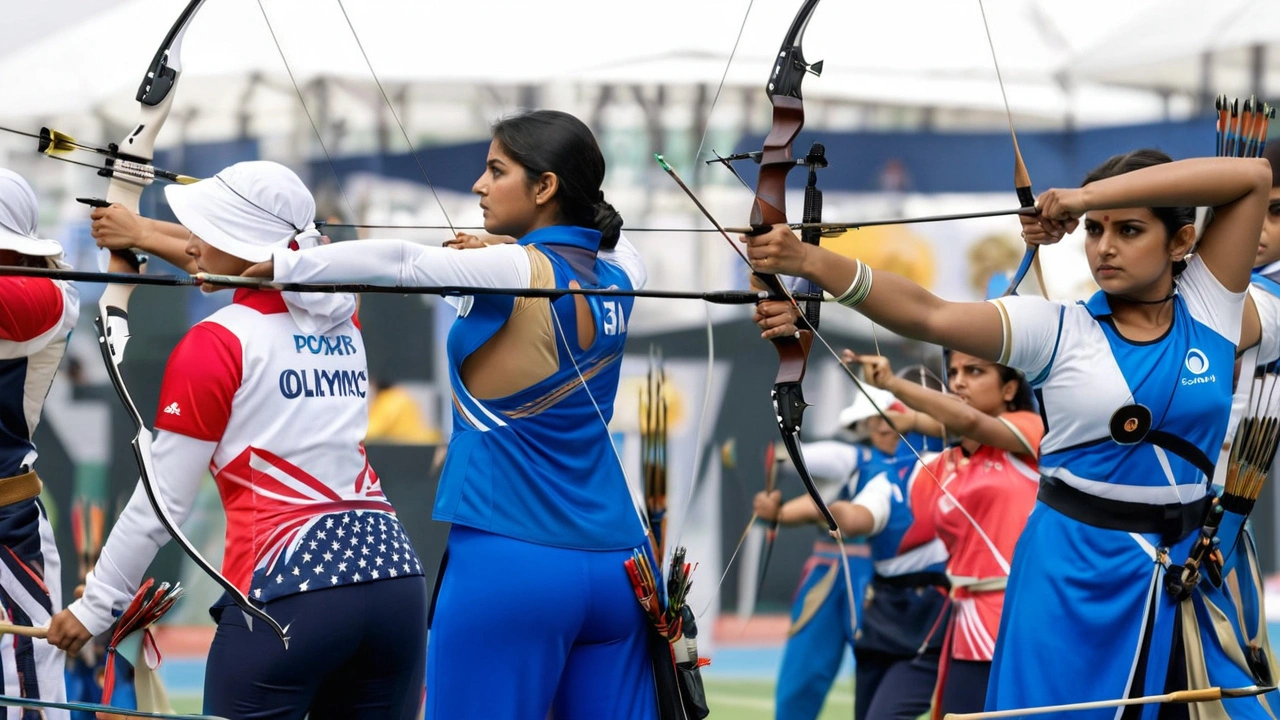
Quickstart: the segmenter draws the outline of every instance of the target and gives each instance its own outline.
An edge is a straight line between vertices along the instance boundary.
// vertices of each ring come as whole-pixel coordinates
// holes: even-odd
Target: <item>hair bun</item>
[[[603,193],[601,193],[601,199],[592,206],[594,213],[593,225],[602,235],[600,247],[605,250],[613,249],[619,240],[623,223],[623,218],[613,206],[603,199]]]

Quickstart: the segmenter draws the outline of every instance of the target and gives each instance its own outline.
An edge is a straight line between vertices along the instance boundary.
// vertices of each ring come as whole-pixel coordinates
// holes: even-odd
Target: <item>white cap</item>
[[[36,234],[38,215],[38,205],[34,191],[21,176],[10,170],[0,168],[0,249],[15,251],[24,255],[39,257],[60,257],[63,253],[63,247],[56,241],[39,238]]]
[[[901,411],[903,407],[893,394],[888,391],[863,383],[866,393],[859,390],[853,404],[841,411],[838,418],[839,425],[850,428],[860,421],[880,415],[875,408],[885,411]]]
[[[208,179],[189,185],[171,185],[165,188],[165,194],[171,209],[181,224],[210,245],[232,256],[254,263],[271,260],[273,250],[285,247],[296,239],[302,247],[312,246],[319,234],[314,225],[315,203],[309,191],[295,173],[283,165],[268,161],[249,161],[232,165]]]
[[[271,260],[276,249],[306,250],[318,246],[321,236],[314,224],[315,202],[309,191],[295,173],[283,165],[268,161],[249,161],[232,165],[211,178],[189,185],[170,185],[164,189],[170,207],[181,224],[212,247],[237,258],[254,263]],[[323,333],[352,317],[356,307],[355,296],[345,293],[334,294],[283,292],[282,296],[293,319],[306,333]]]

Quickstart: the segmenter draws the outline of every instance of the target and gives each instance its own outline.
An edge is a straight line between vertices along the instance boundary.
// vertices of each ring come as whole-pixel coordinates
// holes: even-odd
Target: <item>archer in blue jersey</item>
[[[812,720],[819,715],[844,658],[846,648],[853,648],[861,603],[872,574],[871,551],[863,537],[846,537],[844,547],[850,577],[845,579],[839,547],[823,529],[815,541],[813,551],[803,567],[799,584],[793,596],[790,625],[777,680],[775,703],[777,720]],[[870,478],[880,465],[900,455],[911,455],[892,427],[876,415],[868,398],[859,395],[851,406],[840,413],[839,423],[866,440],[854,443],[832,440],[803,443],[802,449],[809,471],[829,502],[848,499],[859,488],[861,478]],[[788,501],[782,515],[797,511],[806,516],[817,508],[806,494]],[[877,393],[877,404],[887,406],[894,400],[887,393]],[[780,458],[781,463],[790,467],[789,461]]]
[[[1262,160],[1205,158],[1174,162],[1158,151],[1140,151],[1108,160],[1080,190],[1050,190],[1038,199],[1039,216],[1023,218],[1025,238],[1036,244],[1054,243],[1083,223],[1090,269],[1102,290],[1086,304],[1069,306],[1029,297],[978,303],[947,302],[895,275],[802,243],[784,226],[747,239],[749,258],[764,271],[804,276],[890,330],[1023,370],[1037,390],[1047,429],[1041,447],[1041,492],[1014,556],[989,684],[987,709],[1000,710],[1145,696],[1209,683],[1229,687],[1255,684],[1252,674],[1199,636],[1206,596],[1234,612],[1232,595],[1202,583],[1182,602],[1164,589],[1165,566],[1182,564],[1207,513],[1209,480],[1228,419],[1235,351],[1246,289],[1267,202],[1270,171]],[[1254,697],[1201,704],[1198,710],[1240,717],[1264,717],[1267,709]],[[756,314],[766,338],[787,332],[790,311],[773,303]],[[1196,241],[1193,206],[1212,206],[1215,216],[1175,284],[1174,262],[1185,259]],[[1071,718],[1156,717],[1161,708],[1146,704],[1117,715],[1115,709],[1071,713]]]
[[[491,718],[522,720],[609,718],[648,720],[657,714],[649,648],[650,628],[622,565],[637,547],[649,547],[642,517],[635,507],[608,431],[632,306],[632,298],[568,295],[553,299],[478,294],[455,301],[459,313],[447,342],[454,429],[435,504],[434,518],[452,523],[429,635],[426,718]],[[506,118],[495,125],[485,173],[475,184],[488,233],[516,238],[516,242],[459,251],[388,240],[344,243],[293,255],[308,256],[275,271],[278,281],[371,280],[417,285],[459,285],[501,288],[641,288],[647,277],[637,252],[620,236],[621,218],[603,198],[604,159],[586,125],[563,112],[535,111]],[[463,237],[457,247],[476,244]]]

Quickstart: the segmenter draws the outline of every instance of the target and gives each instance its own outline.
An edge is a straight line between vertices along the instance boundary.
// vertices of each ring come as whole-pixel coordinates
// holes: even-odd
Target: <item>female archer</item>
[[[632,298],[564,295],[556,299],[477,294],[452,301],[459,311],[446,344],[453,396],[453,433],[435,504],[434,518],[453,523],[433,613],[428,655],[427,718],[494,717],[545,720],[550,709],[557,719],[657,717],[646,620],[622,566],[635,550],[649,544],[608,431],[632,305]],[[499,288],[642,287],[647,276],[636,250],[620,236],[622,219],[601,193],[606,164],[594,138],[584,123],[565,113],[535,110],[496,122],[484,173],[475,184],[488,233],[515,237],[518,242],[458,251],[391,240],[348,242],[296,253],[279,252],[253,274],[288,282],[372,281],[417,285],[463,285]]]
[[[948,448],[903,479],[907,492],[887,474],[866,485],[853,501],[836,503],[831,507],[844,533],[865,535],[878,536],[894,521],[897,527],[909,516],[894,555],[879,558],[870,603],[884,592],[897,597],[904,612],[897,618],[884,607],[872,607],[863,619],[858,644],[859,706],[867,709],[867,717],[915,717],[926,710],[936,687],[937,714],[976,712],[983,708],[1013,551],[1036,499],[1036,459],[1044,425],[1035,410],[1030,385],[1018,371],[955,351],[947,353],[950,395],[893,375],[887,358],[845,352],[844,361],[863,363],[868,384],[887,390],[910,409],[893,415],[898,431],[942,435],[948,430],[961,436],[960,444]],[[929,564],[946,560],[942,586],[950,586],[950,621],[939,627],[942,612],[936,609],[938,578]],[[909,630],[901,625],[931,614],[931,622]],[[769,518],[773,508],[761,507],[762,497],[757,496],[757,512]],[[937,655],[926,651],[936,641],[942,645]],[[915,594],[895,591],[911,586]]]
[[[18,625],[43,625],[62,605],[60,561],[48,512],[40,497],[43,484],[36,471],[37,452],[34,437],[44,403],[79,316],[79,293],[70,283],[52,279],[1,276],[0,285],[0,531],[0,615]],[[37,236],[38,212],[36,193],[19,174],[0,167],[0,266],[67,268],[60,243]],[[5,642],[0,694],[54,701],[66,701],[65,658],[57,647],[42,640],[14,636]],[[67,710],[46,710],[49,720],[68,719]]]
[[[159,493],[178,523],[190,513],[205,472],[213,473],[228,519],[222,572],[244,593],[290,629],[288,649],[262,622],[253,627],[225,595],[210,611],[218,625],[208,659],[203,697],[205,712],[229,718],[414,718],[420,705],[426,650],[427,589],[419,561],[361,445],[368,423],[368,369],[354,297],[238,289],[232,302],[189,330],[169,357],[161,387],[152,457]],[[166,196],[181,225],[141,219],[119,205],[94,211],[94,235],[106,248],[142,247],[189,271],[235,275],[279,249],[286,252],[318,243],[314,201],[296,174],[274,162],[244,162],[190,186],[168,186]],[[131,600],[156,552],[169,538],[139,484],[109,537],[78,601],[52,619],[48,640],[71,653],[112,624],[113,614]]]
[[[1054,243],[1084,220],[1089,267],[1101,289],[1088,303],[1070,306],[1035,298],[1010,297],[983,303],[948,302],[889,272],[873,272],[859,261],[803,245],[785,226],[747,240],[750,257],[760,271],[803,275],[892,331],[1023,370],[1039,393],[1047,430],[1041,449],[1039,499],[1015,552],[987,699],[987,709],[1010,709],[1150,695],[1207,683],[1197,664],[1220,686],[1252,685],[1255,679],[1210,644],[1198,642],[1199,617],[1162,588],[1166,565],[1181,566],[1210,507],[1209,482],[1228,419],[1235,348],[1240,338],[1243,303],[1267,201],[1270,173],[1264,161],[1208,157],[1174,163],[1157,151],[1138,151],[1109,160],[1089,175],[1081,189],[1047,191],[1038,199],[1039,217],[1022,219],[1028,242]],[[790,310],[777,303],[759,308],[758,320],[767,338],[789,331]],[[1215,214],[1194,257],[1187,258],[1196,235],[1191,206],[1212,206]],[[1263,709],[1255,699],[1222,701],[1231,717],[1258,717]],[[1160,709],[1152,704],[1129,711],[1135,717],[1155,718]],[[1103,710],[1079,717],[1112,717],[1115,712]]]

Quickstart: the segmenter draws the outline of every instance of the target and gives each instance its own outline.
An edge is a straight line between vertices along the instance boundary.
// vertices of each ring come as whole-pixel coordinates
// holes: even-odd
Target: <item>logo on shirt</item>
[[[1184,386],[1212,383],[1216,383],[1216,375],[1212,374],[1206,375],[1210,367],[1209,359],[1204,352],[1196,348],[1192,348],[1188,352],[1184,361],[1185,368],[1193,377],[1182,377],[1179,383]]]
[[[177,402],[175,401],[164,408],[164,413],[176,416],[181,416],[180,408]]]
[[[334,336],[312,335],[294,335],[295,350],[299,355],[306,351],[313,355],[336,356],[356,355],[358,351],[351,336],[343,335]]]
[[[340,369],[326,370],[312,368],[299,370],[287,369],[279,375],[279,387],[283,396],[287,399],[322,397],[366,397],[368,378],[366,371],[344,370]]]
[[[1208,371],[1209,367],[1209,361],[1205,353],[1198,349],[1193,348],[1189,350],[1185,359],[1185,366],[1188,371],[1197,376],[1201,375]]]

